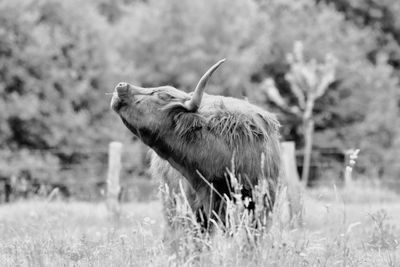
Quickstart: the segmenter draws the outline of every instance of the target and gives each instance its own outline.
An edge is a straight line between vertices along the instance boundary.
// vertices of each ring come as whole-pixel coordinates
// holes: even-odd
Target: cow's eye
[[[174,99],[172,98],[174,97],[169,94],[161,92],[161,93],[158,94],[158,97],[163,100],[166,101],[170,101],[168,100]]]

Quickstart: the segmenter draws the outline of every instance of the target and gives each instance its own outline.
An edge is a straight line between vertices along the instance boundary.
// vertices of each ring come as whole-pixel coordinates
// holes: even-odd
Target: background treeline
[[[264,80],[271,77],[289,104],[297,100],[291,95],[290,84],[285,77],[290,68],[287,58],[297,40],[303,42],[305,58],[323,61],[328,53],[334,55],[337,60],[335,80],[314,108],[316,123],[314,147],[357,148],[361,149],[357,171],[368,178],[397,179],[400,174],[400,81],[400,2],[396,0],[247,0],[167,0],[140,1],[128,0],[77,1],[35,0],[0,0],[0,176],[11,176],[23,172],[38,180],[75,183],[100,180],[104,180],[107,166],[107,144],[113,140],[122,141],[126,146],[124,157],[124,178],[144,174],[145,150],[122,125],[117,117],[109,108],[110,97],[104,94],[112,91],[116,83],[123,80],[146,86],[171,85],[186,90],[192,90],[202,73],[220,58],[228,58],[227,62],[210,83],[208,93],[246,97],[251,101],[278,113],[283,126],[282,133],[284,140],[295,140],[299,149],[303,145],[301,122],[269,101],[262,87]]]

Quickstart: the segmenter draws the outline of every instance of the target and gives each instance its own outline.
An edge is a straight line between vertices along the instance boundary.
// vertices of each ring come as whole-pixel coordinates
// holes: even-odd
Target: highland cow
[[[221,60],[209,69],[199,81],[193,93],[187,93],[170,86],[165,86],[150,88],[144,88],[126,83],[120,83],[116,86],[111,103],[112,109],[117,112],[128,129],[154,151],[151,162],[152,175],[160,177],[169,189],[169,193],[180,193],[180,182],[192,210],[201,220],[203,226],[207,228],[207,223],[211,215],[216,214],[224,219],[224,196],[231,197],[231,185],[230,180],[227,176],[228,170],[233,170],[235,176],[240,178],[242,185],[242,196],[251,197],[253,188],[260,179],[267,179],[270,185],[269,207],[273,206],[276,182],[279,175],[280,163],[279,140],[279,123],[274,115],[246,101],[235,98],[204,94],[207,82],[213,73],[225,60]],[[164,204],[168,214],[167,221],[172,222],[170,217],[173,212],[174,201],[165,200]]]

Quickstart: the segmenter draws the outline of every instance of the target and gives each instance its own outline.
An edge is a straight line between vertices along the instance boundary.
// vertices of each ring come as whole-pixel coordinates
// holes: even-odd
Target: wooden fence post
[[[121,189],[120,184],[120,176],[119,178],[121,167],[121,163],[122,143],[118,142],[111,142],[109,145],[108,169],[107,186],[107,207],[113,212],[119,213],[119,209],[118,196]]]
[[[303,224],[303,209],[302,188],[297,170],[296,160],[295,155],[295,146],[294,142],[281,142],[281,149],[282,169],[284,180],[283,178],[284,183],[287,187],[287,197],[289,205],[289,211],[291,223],[300,226]]]

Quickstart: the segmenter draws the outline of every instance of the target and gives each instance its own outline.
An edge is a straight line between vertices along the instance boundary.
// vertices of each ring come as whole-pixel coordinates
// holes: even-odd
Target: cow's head
[[[170,86],[166,86],[150,88],[145,88],[125,83],[120,83],[116,86],[111,103],[112,109],[118,113],[128,128],[139,136],[141,130],[151,129],[153,131],[159,132],[161,127],[165,130],[165,124],[168,123],[168,119],[166,110],[170,110],[172,107],[179,108],[188,112],[196,112],[200,106],[204,90],[208,81],[212,74],[226,59],[222,59],[209,69],[202,77],[198,83],[193,93],[189,94]]]

